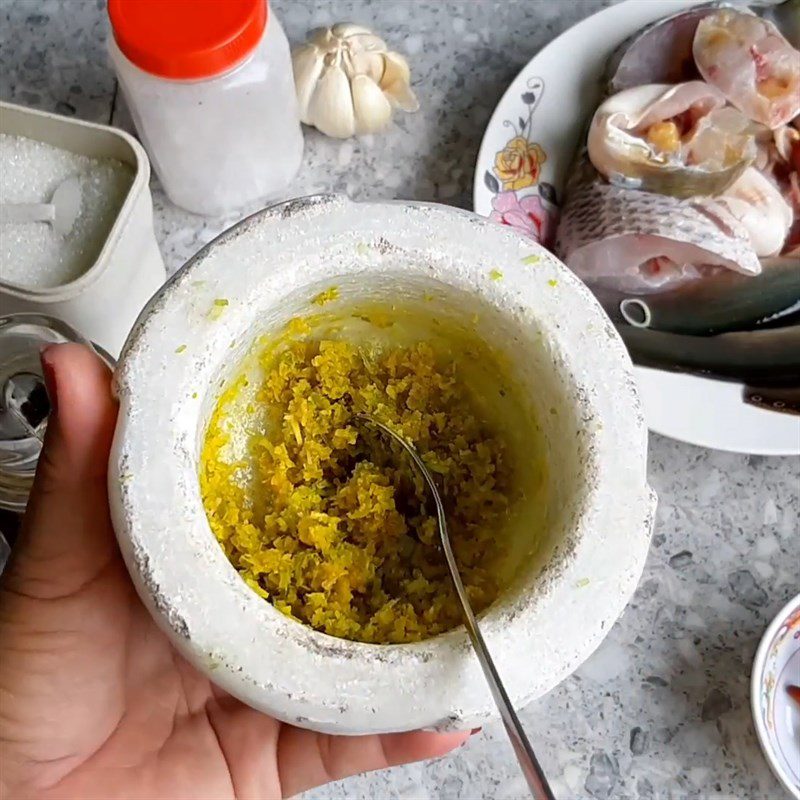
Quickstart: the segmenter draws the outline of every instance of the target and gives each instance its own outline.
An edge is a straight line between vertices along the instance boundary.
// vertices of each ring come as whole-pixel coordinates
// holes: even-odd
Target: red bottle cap
[[[108,0],[108,11],[115,40],[121,52],[137,67],[156,76],[172,79],[202,79],[221,74],[233,68],[252,52],[260,40],[266,26],[268,13],[268,0]]]

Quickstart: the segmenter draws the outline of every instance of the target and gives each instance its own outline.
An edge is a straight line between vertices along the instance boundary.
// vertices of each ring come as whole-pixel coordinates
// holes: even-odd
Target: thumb
[[[72,594],[98,574],[118,553],[110,524],[106,484],[107,463],[116,417],[116,406],[111,394],[109,369],[91,350],[78,344],[53,345],[42,352],[41,361],[52,409],[32,491],[18,542],[12,555],[8,578],[9,585],[27,594],[50,598]]]

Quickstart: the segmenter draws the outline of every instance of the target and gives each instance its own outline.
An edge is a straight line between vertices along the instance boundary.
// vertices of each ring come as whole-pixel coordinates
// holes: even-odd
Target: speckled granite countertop
[[[650,482],[661,497],[654,540],[642,581],[632,603],[596,654],[561,686],[523,711],[522,717],[559,798],[730,798],[759,800],[784,796],[761,756],[749,713],[749,672],[758,640],[774,613],[797,591],[800,559],[800,460],[727,455],[651,436]],[[358,198],[414,198],[470,206],[473,165],[484,127],[505,87],[528,58],[560,32],[606,3],[601,0],[518,0],[442,2],[435,0],[272,0],[292,42],[299,40],[309,28],[345,19],[372,25],[412,59],[414,83],[423,107],[418,115],[400,117],[387,137],[337,143],[308,131],[304,164],[292,194],[337,190]],[[35,107],[130,128],[105,55],[105,0],[1,0],[0,5],[0,98]],[[358,777],[309,793],[316,800],[339,798],[490,798],[496,800],[526,797],[526,790],[500,726],[491,725],[448,759]],[[157,233],[170,272],[234,220],[203,220],[172,207],[154,185]]]

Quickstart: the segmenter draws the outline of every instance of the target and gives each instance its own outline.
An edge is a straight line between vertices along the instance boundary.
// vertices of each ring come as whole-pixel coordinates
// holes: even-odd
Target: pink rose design
[[[519,200],[514,191],[505,191],[495,195],[492,200],[492,210],[490,217],[493,221],[512,227],[537,242],[548,246],[552,232],[554,219],[552,214],[545,208],[538,195],[527,196]]]

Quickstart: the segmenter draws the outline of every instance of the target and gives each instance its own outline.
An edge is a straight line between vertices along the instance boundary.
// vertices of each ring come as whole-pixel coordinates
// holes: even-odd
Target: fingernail
[[[55,369],[49,357],[50,352],[54,345],[49,345],[42,349],[40,353],[40,358],[44,380],[51,409],[50,414],[53,415],[57,413],[58,398],[57,397],[57,385]]]

